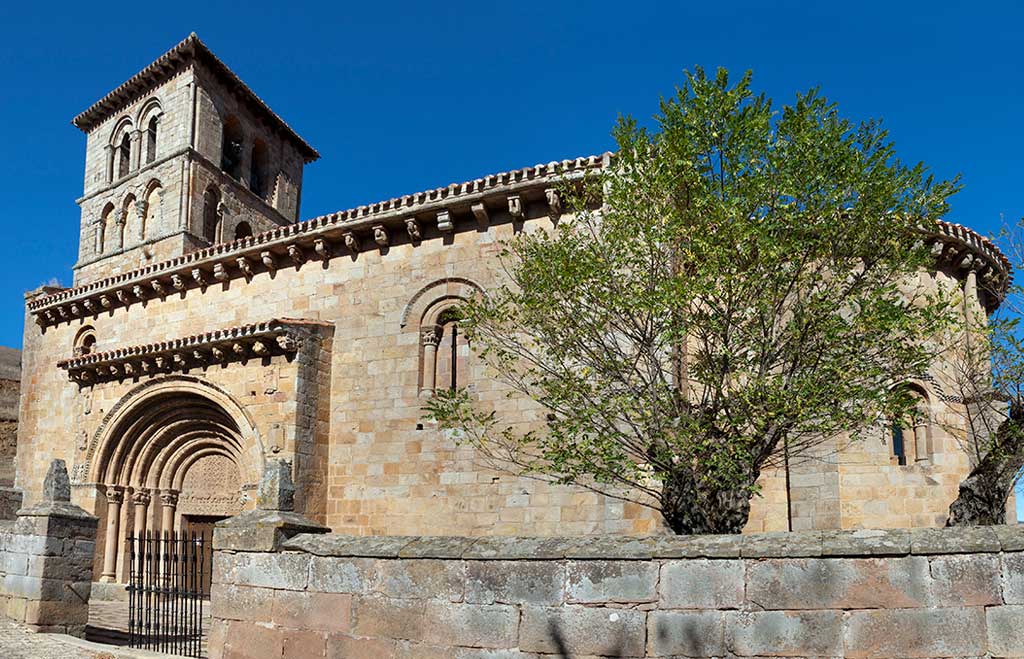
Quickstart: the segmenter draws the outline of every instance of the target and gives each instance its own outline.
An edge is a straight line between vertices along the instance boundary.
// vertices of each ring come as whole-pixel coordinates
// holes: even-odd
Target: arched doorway
[[[208,530],[216,520],[231,516],[250,506],[249,493],[255,486],[262,466],[262,454],[256,434],[243,412],[226,394],[196,381],[174,379],[153,385],[145,391],[127,397],[106,426],[91,460],[93,480],[101,487],[107,502],[103,536],[101,582],[126,581],[127,571],[126,537],[141,532]]]

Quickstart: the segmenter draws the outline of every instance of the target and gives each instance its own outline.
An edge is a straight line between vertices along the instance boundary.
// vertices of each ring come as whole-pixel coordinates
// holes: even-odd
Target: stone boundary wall
[[[47,477],[43,501],[37,505],[19,510],[16,519],[0,521],[0,614],[24,624],[36,631],[51,631],[83,636],[88,619],[88,607],[92,578],[92,566],[98,520],[68,501],[70,490],[64,461],[55,460]]]
[[[824,531],[733,536],[530,538],[376,537],[300,534],[279,544],[275,552],[256,541],[247,552],[245,537],[224,533],[215,545],[211,657],[413,657],[419,659],[520,659],[548,657],[1024,657],[1024,526],[962,529]]]

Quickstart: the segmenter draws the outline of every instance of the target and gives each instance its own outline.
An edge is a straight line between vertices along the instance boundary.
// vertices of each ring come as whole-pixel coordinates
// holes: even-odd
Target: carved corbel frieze
[[[247,279],[251,279],[253,275],[253,271],[251,262],[247,257],[241,256],[236,259],[236,263],[239,269]]]
[[[107,295],[101,295],[99,299],[101,306],[105,309],[110,309],[112,306],[112,302]]]
[[[213,275],[216,280],[221,282],[226,281],[231,277],[223,263],[217,263],[214,267]]]
[[[523,202],[519,195],[509,195],[507,198],[509,213],[513,220],[519,222],[523,221],[525,219]]]
[[[185,281],[181,276],[177,274],[173,274],[171,277],[171,282],[174,289],[180,291],[185,289]]]
[[[480,229],[486,229],[490,223],[490,219],[489,212],[486,205],[482,202],[472,204],[471,210]]]
[[[291,244],[287,246],[287,253],[294,265],[300,266],[307,260],[301,247],[295,244]]]
[[[343,236],[345,247],[353,254],[357,254],[360,250],[361,246],[357,235],[352,232],[346,232]]]
[[[323,239],[316,239],[314,242],[314,251],[321,260],[326,261],[330,258],[331,252],[329,243]]]
[[[165,296],[166,292],[165,288],[162,282],[157,279],[153,279],[155,280],[151,280],[150,284],[153,290],[161,297]]]
[[[201,287],[205,287],[208,283],[205,277],[205,273],[199,268],[193,268],[191,272],[193,278],[196,283]]]
[[[372,229],[375,242],[382,247],[385,247],[389,245],[389,235],[387,229],[382,225],[374,225]]]
[[[420,224],[415,217],[405,219],[405,224],[407,232],[411,240],[416,241],[422,241],[422,233]]]
[[[120,303],[126,306],[129,305],[130,302],[127,291],[123,289],[119,289],[114,293]]]
[[[263,251],[260,255],[261,261],[268,271],[272,273],[276,271],[277,267],[276,259],[273,254],[269,251]]]
[[[450,211],[446,209],[438,212],[437,215],[437,226],[438,230],[445,233],[454,231],[454,223]]]
[[[136,285],[132,287],[132,292],[135,297],[140,300],[145,300],[145,293],[143,287],[140,285]]]
[[[72,303],[69,307],[69,312],[73,317],[77,317],[81,315],[81,311],[77,303]]]
[[[560,193],[556,188],[549,188],[545,190],[545,196],[547,203],[549,216],[553,219],[558,219],[562,213],[562,205]]]
[[[83,301],[83,306],[89,314],[95,313],[96,307],[91,299],[87,299]]]

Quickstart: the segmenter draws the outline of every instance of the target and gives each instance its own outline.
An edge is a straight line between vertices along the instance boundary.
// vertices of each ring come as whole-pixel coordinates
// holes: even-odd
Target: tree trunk
[[[1015,402],[1011,405],[1009,417],[999,427],[989,449],[964,481],[960,484],[958,497],[950,506],[946,526],[973,526],[1006,524],[1006,503],[1024,463],[1024,407]]]
[[[751,493],[749,487],[742,487],[708,490],[700,488],[690,470],[682,469],[666,477],[661,496],[661,511],[667,525],[675,534],[739,534],[749,518]],[[757,479],[754,475],[751,484]]]

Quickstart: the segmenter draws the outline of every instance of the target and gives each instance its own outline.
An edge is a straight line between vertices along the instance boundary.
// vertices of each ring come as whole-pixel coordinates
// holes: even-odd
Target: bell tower
[[[80,245],[74,280],[76,286],[139,268],[221,242],[228,242],[298,221],[303,167],[320,156],[193,34],[73,119],[72,123],[87,134],[84,193],[77,202],[81,209]]]

